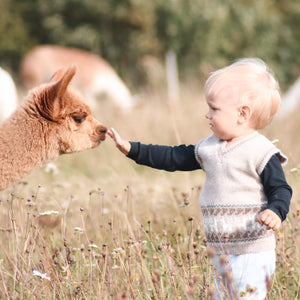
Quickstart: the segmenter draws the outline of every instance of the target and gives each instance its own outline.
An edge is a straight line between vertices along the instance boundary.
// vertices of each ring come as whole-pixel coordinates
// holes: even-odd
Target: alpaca
[[[49,82],[35,88],[30,91],[25,102],[7,119],[0,126],[0,190],[5,189],[37,167],[41,166],[47,162],[56,158],[61,154],[77,152],[96,147],[104,140],[107,129],[92,117],[90,108],[79,93],[72,89],[69,85],[71,80],[76,72],[76,66],[68,68],[60,69],[55,73]]]
[[[280,111],[277,118],[282,118],[286,117],[297,109],[300,105],[300,76],[295,82],[287,91],[282,97],[282,103]]]
[[[22,83],[27,89],[40,84],[48,80],[50,76],[56,69],[70,65],[75,65],[79,68],[76,78],[74,78],[73,85],[81,91],[93,109],[98,107],[98,100],[107,100],[124,110],[128,110],[133,106],[135,101],[127,87],[109,63],[100,57],[96,55],[86,51],[74,48],[63,47],[54,45],[42,45],[35,48],[25,55],[22,61],[20,73]]]
[[[11,115],[12,112],[17,108],[18,102],[17,92],[15,84],[12,78],[9,73],[2,68],[0,66],[0,121],[2,121]]]

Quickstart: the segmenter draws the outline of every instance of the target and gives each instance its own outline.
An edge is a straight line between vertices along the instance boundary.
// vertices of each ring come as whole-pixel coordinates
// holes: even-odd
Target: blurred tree
[[[265,60],[273,68],[284,86],[300,74],[299,36],[300,20],[300,2],[285,0],[274,1],[270,0],[245,0],[241,1],[229,0],[225,1],[211,0],[207,1],[179,0],[166,0],[158,2],[156,27],[158,36],[163,45],[164,51],[170,47],[177,53],[182,68],[188,69],[192,66],[195,71],[200,71],[206,78],[207,72],[225,65],[240,57],[259,57]]]
[[[29,35],[26,29],[26,25],[23,21],[22,16],[16,8],[16,3],[12,0],[0,0],[0,37],[1,35],[0,44],[0,65],[15,71],[23,54],[30,48],[33,41]]]
[[[143,82],[142,62],[144,57],[149,55],[160,59],[163,64],[167,50],[173,50],[177,55],[181,77],[194,76],[206,78],[209,71],[223,66],[238,58],[248,56],[258,56],[265,60],[275,71],[283,87],[289,85],[300,73],[300,30],[300,1],[290,0],[228,0],[224,1],[214,0],[155,0],[151,1],[131,0],[2,0],[0,4],[0,59],[16,67],[25,51],[37,44],[45,43],[76,47],[91,51],[107,59],[120,73],[125,75],[137,86]]]

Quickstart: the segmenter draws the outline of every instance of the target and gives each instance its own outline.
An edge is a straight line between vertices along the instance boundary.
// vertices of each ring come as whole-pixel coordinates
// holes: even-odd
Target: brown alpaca
[[[53,76],[49,82],[31,90],[24,104],[20,107],[7,119],[0,126],[0,190],[4,189],[30,172],[36,167],[40,166],[64,153],[70,153],[77,152],[96,147],[105,139],[106,128],[92,117],[90,108],[78,93],[70,88],[69,84],[76,71],[76,67],[58,70]]]

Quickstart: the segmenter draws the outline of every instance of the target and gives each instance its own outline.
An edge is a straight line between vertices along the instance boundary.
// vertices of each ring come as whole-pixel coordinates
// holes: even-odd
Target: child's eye
[[[73,119],[76,123],[81,124],[83,121],[84,123],[84,121],[86,117],[84,116],[85,117],[72,116]]]

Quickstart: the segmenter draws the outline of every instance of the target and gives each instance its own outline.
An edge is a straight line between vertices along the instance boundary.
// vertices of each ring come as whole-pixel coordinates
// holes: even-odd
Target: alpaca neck
[[[0,126],[0,174],[2,185],[0,189],[3,189],[24,176],[37,167],[42,165],[48,161],[58,157],[58,148],[54,143],[50,144],[51,129],[48,126],[46,121],[42,121],[35,118],[30,117],[25,110],[21,108],[16,112]]]

